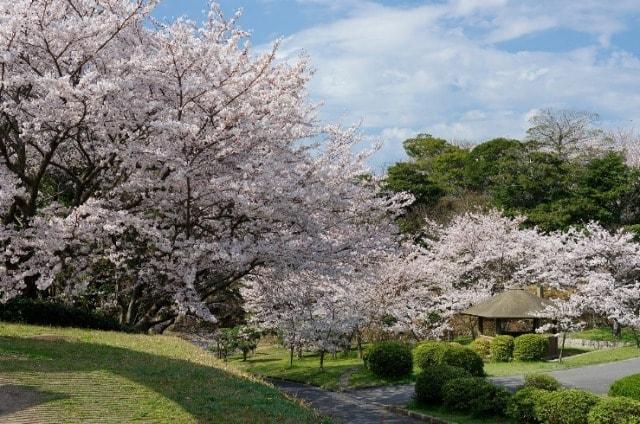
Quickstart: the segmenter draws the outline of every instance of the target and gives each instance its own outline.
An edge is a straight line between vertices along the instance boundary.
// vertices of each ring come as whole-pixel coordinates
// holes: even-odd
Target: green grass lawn
[[[526,374],[558,370],[563,369],[612,362],[640,357],[640,349],[633,347],[623,347],[606,350],[597,350],[579,354],[565,358],[562,363],[556,361],[534,362],[520,362],[516,361],[505,363],[499,363],[495,362],[485,363],[485,372],[490,376],[526,375]]]
[[[177,337],[139,335],[89,330],[54,328],[0,323],[0,384],[19,391],[22,404],[14,407],[15,418],[22,417],[23,422],[60,422],[71,423],[90,422],[113,423],[133,422],[174,423],[221,423],[297,423],[328,422],[294,401],[288,399],[277,390],[234,368],[226,366],[211,354]],[[2,420],[8,420],[12,415],[4,415]]]
[[[503,417],[496,417],[476,418],[466,414],[448,411],[443,406],[429,406],[413,402],[407,405],[407,409],[425,414],[442,420],[460,424],[511,424],[516,422],[509,418]]]
[[[247,361],[243,362],[241,356],[232,357],[229,363],[252,373],[267,377],[281,378],[314,385],[331,390],[336,390],[342,388],[340,383],[341,377],[347,382],[347,386],[351,388],[356,387],[375,386],[406,382],[411,379],[399,380],[390,380],[380,379],[364,368],[362,360],[357,357],[357,353],[353,351],[346,355],[339,353],[337,358],[333,359],[330,354],[325,356],[324,365],[324,370],[320,370],[318,354],[305,352],[302,358],[295,357],[292,368],[289,362],[289,351],[274,345],[260,345],[254,355],[248,357]]]
[[[617,341],[636,344],[635,338],[631,329],[627,328],[622,329],[620,337],[616,338],[613,334],[611,328],[605,327],[607,328],[596,328],[568,334],[568,337],[572,338],[589,340],[600,341]]]

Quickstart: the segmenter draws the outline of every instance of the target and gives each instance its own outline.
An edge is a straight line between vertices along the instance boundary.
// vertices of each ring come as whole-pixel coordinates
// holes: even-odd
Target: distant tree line
[[[543,110],[533,117],[524,140],[496,138],[474,146],[460,146],[429,134],[419,134],[403,143],[409,159],[390,166],[386,179],[386,188],[393,192],[408,191],[416,197],[415,202],[399,222],[404,231],[418,234],[424,227],[424,216],[445,223],[459,213],[474,209],[500,208],[508,215],[523,215],[527,217],[526,226],[537,226],[544,231],[563,230],[595,220],[609,229],[625,228],[637,232],[640,228],[640,171],[630,164],[635,162],[613,137],[596,127],[597,116],[589,113],[560,110]]]

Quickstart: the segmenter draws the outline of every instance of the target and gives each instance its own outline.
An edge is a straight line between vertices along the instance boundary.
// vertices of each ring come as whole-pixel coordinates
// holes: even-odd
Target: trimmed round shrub
[[[586,391],[571,389],[568,390],[552,391],[544,391],[536,401],[534,409],[536,416],[541,422],[551,424],[583,424],[587,423],[589,411],[599,402],[599,397]]]
[[[539,334],[525,334],[514,338],[513,359],[521,361],[535,361],[543,359],[547,352],[549,343],[547,337]]]
[[[530,374],[525,376],[525,380],[524,387],[529,388],[533,388],[545,390],[550,391],[556,391],[562,388],[562,386],[555,377],[548,374]]]
[[[448,344],[444,342],[432,341],[427,341],[419,344],[414,348],[413,353],[414,362],[415,362],[417,366],[423,369],[440,364],[443,353],[448,347]]]
[[[489,358],[491,351],[491,339],[483,337],[479,337],[472,342],[470,346],[477,353],[483,358]]]
[[[614,382],[611,386],[608,394],[611,396],[622,396],[637,400],[640,400],[640,374],[635,374],[623,378]]]
[[[463,368],[446,365],[426,367],[417,377],[415,387],[415,396],[418,401],[426,404],[439,403],[442,399],[442,389],[445,383],[456,378],[471,377],[471,375]]]
[[[511,360],[513,356],[514,344],[514,339],[512,336],[504,335],[500,335],[493,338],[490,345],[491,359],[498,362],[507,362]]]
[[[473,376],[484,376],[484,364],[482,359],[473,349],[458,345],[449,345],[444,351],[441,356],[441,364],[459,367],[463,368],[469,372]]]
[[[484,364],[482,359],[474,350],[456,343],[434,342],[425,342],[418,345],[413,352],[414,361],[419,368],[424,369],[435,366],[446,365],[460,367],[465,369],[473,376],[484,376]]]
[[[368,350],[367,361],[369,370],[379,377],[394,378],[402,377],[411,374],[413,367],[413,361],[410,347],[405,343],[394,341],[385,341],[374,345]]]
[[[588,416],[588,424],[617,424],[632,418],[640,421],[640,402],[635,400],[623,397],[610,397],[606,398],[603,398],[590,412]]]
[[[469,377],[465,378],[459,378],[451,380],[444,384],[442,391],[443,404],[450,410],[466,412],[476,416],[482,416],[505,415],[510,395],[506,389],[494,385],[484,378],[478,377]]]
[[[509,401],[507,409],[507,415],[515,420],[519,424],[538,424],[541,422],[536,418],[535,407],[537,401],[545,392],[544,390],[531,387],[526,387],[519,390],[513,395]]]

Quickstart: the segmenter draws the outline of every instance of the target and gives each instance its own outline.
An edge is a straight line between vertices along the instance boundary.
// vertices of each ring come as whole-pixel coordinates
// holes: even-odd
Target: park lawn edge
[[[99,418],[112,422],[124,422],[140,419],[144,422],[194,423],[199,422],[243,422],[330,423],[329,419],[323,417],[296,398],[283,394],[272,385],[261,378],[224,363],[205,350],[176,335],[150,335],[29,325],[0,322],[0,380],[5,384],[19,385],[52,396],[44,398],[34,409],[60,422],[85,422]]]

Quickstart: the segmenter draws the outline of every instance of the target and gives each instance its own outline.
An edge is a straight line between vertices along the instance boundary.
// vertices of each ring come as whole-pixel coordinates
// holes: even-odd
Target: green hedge
[[[417,377],[415,387],[415,397],[417,401],[427,404],[433,404],[442,402],[442,389],[445,383],[456,378],[471,377],[471,375],[463,368],[446,365],[426,367]]]
[[[443,405],[450,410],[469,413],[475,416],[502,416],[506,414],[507,406],[510,398],[510,394],[506,389],[494,385],[485,379],[480,377],[470,377],[466,378],[459,378],[451,380],[444,384],[442,391]]]
[[[542,423],[555,424],[583,424],[587,423],[589,411],[601,400],[598,396],[582,390],[568,389],[570,390],[550,391],[541,392],[540,397],[536,399],[534,408],[536,416]]]
[[[491,359],[498,362],[507,362],[511,360],[513,356],[514,344],[514,339],[512,336],[504,335],[500,335],[493,338],[490,348],[491,354]]]
[[[444,351],[449,347],[445,342],[431,341],[426,341],[418,344],[413,350],[413,356],[415,364],[422,369],[437,365],[441,363],[442,355]]]
[[[376,375],[380,377],[391,378],[398,378],[406,376],[412,373],[413,367],[412,353],[410,347],[405,343],[394,341],[387,341],[378,343],[372,346],[368,351],[366,363],[369,369]]]
[[[541,389],[549,391],[557,391],[562,387],[556,378],[548,374],[530,374],[525,376],[525,380],[524,387],[528,388],[532,388]]]
[[[484,376],[484,364],[482,358],[472,349],[455,343],[435,342],[425,342],[417,345],[413,352],[414,360],[417,366],[423,369],[435,366],[446,365],[460,367],[465,369],[473,376]]]
[[[549,343],[547,337],[539,334],[525,334],[514,338],[513,359],[521,361],[537,361],[542,359],[546,356],[548,349],[548,345]]]
[[[640,421],[640,402],[635,400],[622,397],[610,397],[606,398],[603,398],[590,412],[588,416],[588,424],[618,424],[626,420],[635,419]]]
[[[491,351],[491,339],[481,337],[474,340],[471,344],[471,348],[483,358],[487,358],[490,357]]]
[[[8,322],[12,322],[39,325],[45,325],[63,327],[72,327],[105,330],[126,330],[116,320],[99,312],[93,311],[59,302],[36,299],[19,298],[15,298],[4,304],[0,304],[0,320]]]
[[[640,374],[635,374],[623,378],[614,382],[611,386],[609,390],[609,396],[622,396],[637,400],[640,400]]]

